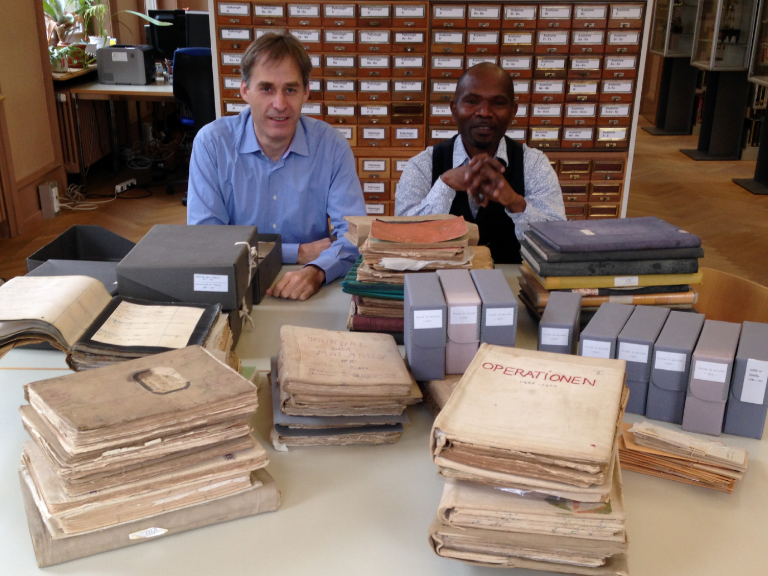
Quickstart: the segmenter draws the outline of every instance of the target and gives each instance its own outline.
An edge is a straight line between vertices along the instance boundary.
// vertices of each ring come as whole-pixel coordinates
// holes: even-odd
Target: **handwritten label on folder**
[[[442,328],[442,310],[418,310],[414,311],[414,329],[427,329]]]
[[[742,393],[740,399],[743,402],[755,404],[762,404],[765,399],[766,386],[768,383],[768,362],[754,359],[748,359],[747,364],[746,371],[743,383]]]

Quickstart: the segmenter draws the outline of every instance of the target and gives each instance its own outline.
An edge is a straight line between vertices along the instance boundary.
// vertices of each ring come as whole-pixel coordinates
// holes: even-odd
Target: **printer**
[[[156,73],[152,45],[114,45],[98,49],[96,53],[98,65],[98,74],[99,84],[146,85],[154,79]]]

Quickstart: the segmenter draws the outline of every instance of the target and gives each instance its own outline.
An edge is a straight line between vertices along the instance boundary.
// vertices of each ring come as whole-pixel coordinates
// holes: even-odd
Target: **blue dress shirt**
[[[187,224],[255,225],[261,233],[281,233],[284,264],[297,264],[299,245],[329,237],[328,222],[329,216],[337,239],[312,264],[324,270],[326,283],[346,274],[358,256],[358,248],[343,237],[349,227],[343,216],[366,215],[361,185],[356,172],[354,156],[346,140],[327,123],[302,116],[288,150],[277,162],[262,152],[255,134],[250,110],[246,109],[237,116],[224,117],[205,126],[195,137],[192,151],[188,192]]]

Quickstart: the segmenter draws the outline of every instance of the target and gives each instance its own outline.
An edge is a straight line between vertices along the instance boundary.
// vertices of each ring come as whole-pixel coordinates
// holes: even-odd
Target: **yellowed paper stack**
[[[622,468],[628,470],[729,493],[733,492],[736,482],[741,479],[746,471],[748,462],[748,451],[739,448],[728,446],[716,441],[701,440],[686,434],[647,422],[633,425],[622,424],[622,436],[619,443],[619,450]]]
[[[72,538],[93,538],[94,532],[258,490],[267,474],[253,475],[268,464],[267,453],[252,435],[249,420],[259,404],[255,386],[201,347],[186,348],[75,374],[29,384],[25,390],[29,404],[20,408],[23,423],[32,439],[23,446],[21,478],[47,531],[44,537],[53,539]]]
[[[431,452],[440,474],[448,478],[438,514],[430,530],[430,541],[437,555],[487,566],[516,567],[573,574],[626,576],[627,572],[625,523],[618,455],[618,431],[627,398],[624,361],[576,357],[483,344],[435,420],[431,436]]]
[[[432,380],[419,383],[421,389],[424,397],[424,403],[433,415],[436,417],[445,405],[461,379],[463,375],[446,375],[446,378],[442,380]]]
[[[408,371],[392,336],[383,334],[338,332],[293,326],[282,326],[280,334],[281,344],[273,376],[276,380],[273,390],[277,396],[273,411],[276,431],[272,439],[276,446],[363,443],[391,443],[398,439],[402,430],[400,417],[408,405],[421,401],[421,392]],[[316,429],[324,432],[291,439],[283,430],[283,426],[295,429]]]

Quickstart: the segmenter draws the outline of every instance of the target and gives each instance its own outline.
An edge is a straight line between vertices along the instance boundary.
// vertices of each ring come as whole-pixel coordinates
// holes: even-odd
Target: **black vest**
[[[468,201],[468,194],[464,191],[457,191],[450,209],[450,214],[463,216],[466,221],[476,223],[479,229],[479,244],[488,246],[494,261],[500,264],[521,263],[520,246],[515,233],[515,226],[502,205],[496,202],[490,202],[487,207],[480,207],[475,218],[473,216]],[[505,178],[516,193],[525,197],[523,149],[521,144],[505,136],[509,163],[504,173]],[[432,186],[444,172],[453,168],[453,152],[456,135],[449,140],[443,141],[433,147]]]

